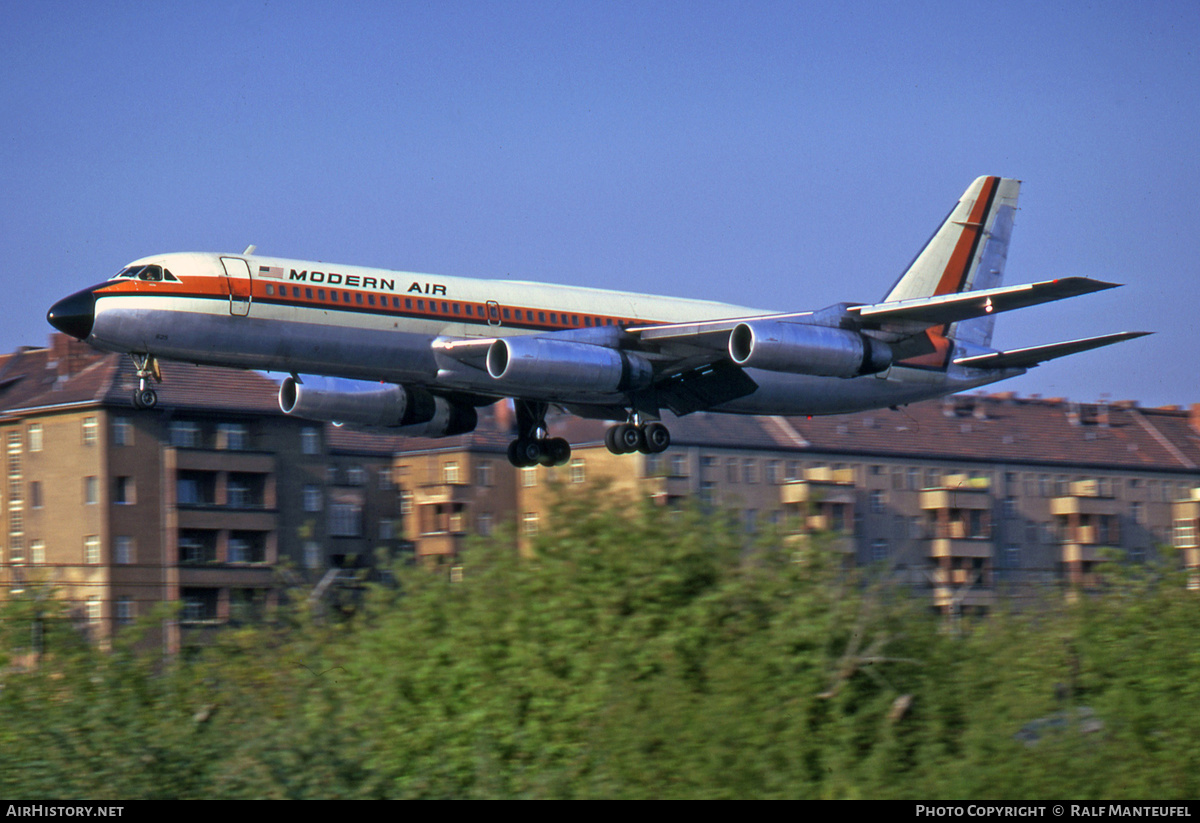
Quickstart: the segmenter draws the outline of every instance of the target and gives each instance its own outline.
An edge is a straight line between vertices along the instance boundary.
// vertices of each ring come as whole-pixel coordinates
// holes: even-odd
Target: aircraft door
[[[230,314],[234,316],[244,316],[248,315],[252,299],[251,288],[252,279],[249,265],[243,258],[221,257],[221,262],[224,269],[226,286],[230,301],[229,306]]]
[[[501,323],[500,307],[497,301],[490,300],[486,302],[487,310],[487,318],[489,326],[499,326]]]

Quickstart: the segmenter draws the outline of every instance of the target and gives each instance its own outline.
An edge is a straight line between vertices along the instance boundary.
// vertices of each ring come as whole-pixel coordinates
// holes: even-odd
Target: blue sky
[[[700,297],[784,311],[879,299],[973,177],[995,173],[1025,180],[1007,270],[1009,284],[1082,274],[1128,284],[1121,289],[1002,316],[993,342],[1011,348],[1125,329],[1156,331],[1156,336],[1051,363],[995,388],[1085,400],[1134,398],[1147,405],[1200,402],[1190,353],[1200,353],[1200,324],[1196,320],[1200,104],[1200,3],[892,3],[540,2],[523,3],[85,2],[8,3],[0,33],[1,252],[8,303],[0,350],[45,342],[48,305],[147,254],[183,250],[239,251],[252,242],[265,254],[464,276],[532,279]]]

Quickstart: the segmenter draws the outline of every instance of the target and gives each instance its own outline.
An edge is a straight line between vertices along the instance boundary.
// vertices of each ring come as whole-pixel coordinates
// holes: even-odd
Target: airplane
[[[467,433],[476,427],[478,407],[512,397],[517,414],[517,434],[507,453],[514,466],[560,465],[570,458],[569,442],[549,435],[545,417],[552,406],[583,417],[619,421],[607,431],[606,444],[611,453],[660,453],[671,445],[663,409],[682,416],[699,410],[752,415],[824,415],[903,405],[1011,378],[1044,361],[1142,336],[1148,332],[1124,332],[1005,351],[990,348],[996,313],[1113,288],[1116,284],[1077,276],[1013,286],[1001,286],[1021,181],[985,175],[975,180],[880,303],[841,302],[821,310],[781,313],[714,302],[538,283],[449,277],[259,256],[252,245],[241,254],[173,253],[137,259],[104,282],[55,302],[46,318],[57,329],[102,350],[131,354],[140,380],[132,401],[137,408],[155,407],[159,359],[288,373],[278,392],[281,411],[305,418],[430,437]],[[385,382],[387,387],[362,393],[306,388],[302,374]]]

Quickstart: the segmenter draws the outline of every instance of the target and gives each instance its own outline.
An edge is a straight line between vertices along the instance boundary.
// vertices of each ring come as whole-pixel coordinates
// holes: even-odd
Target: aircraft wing
[[[1122,332],[1117,333],[1001,352],[995,352],[955,359],[956,364],[975,368],[988,369],[1028,368],[1052,359],[1148,335],[1151,332]]]
[[[847,311],[860,319],[862,329],[872,329],[901,334],[911,334],[928,327],[948,324],[963,320],[1026,307],[1108,289],[1121,285],[1082,277],[1071,277],[1055,280],[990,289],[848,307]]]

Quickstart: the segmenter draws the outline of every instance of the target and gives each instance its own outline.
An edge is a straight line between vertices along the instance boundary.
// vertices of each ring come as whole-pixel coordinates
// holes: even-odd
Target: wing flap
[[[1011,368],[1028,368],[1049,360],[1148,335],[1151,332],[1123,332],[1117,333],[1001,352],[996,352],[955,359],[956,364],[975,368],[995,370]]]

